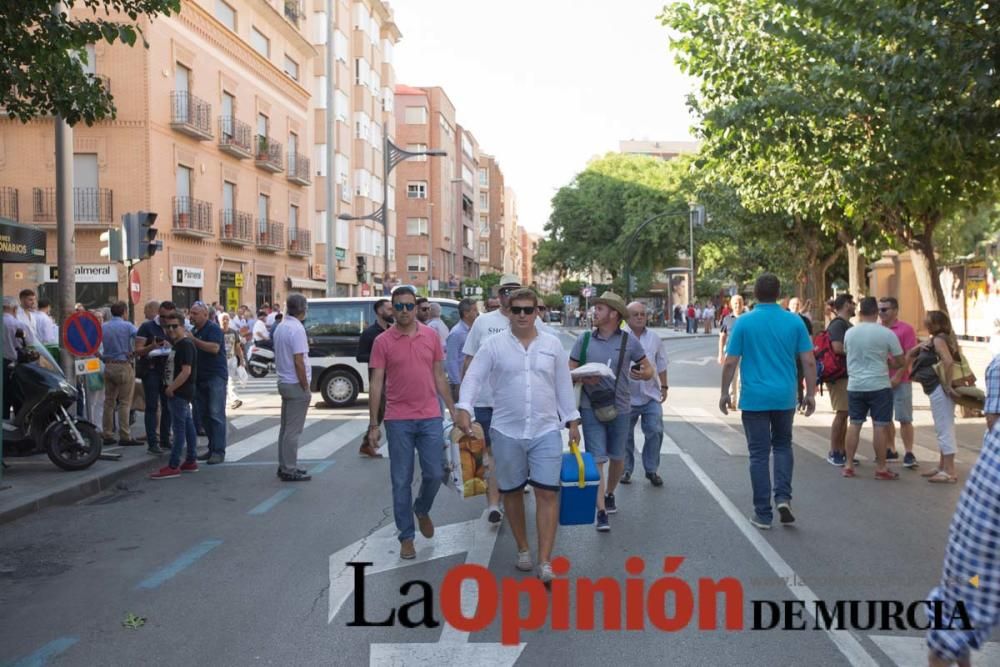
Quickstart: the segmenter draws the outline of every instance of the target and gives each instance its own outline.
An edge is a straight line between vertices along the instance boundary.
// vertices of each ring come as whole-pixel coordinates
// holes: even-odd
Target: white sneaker
[[[518,551],[518,557],[516,566],[518,570],[530,572],[533,568],[533,563],[530,550]]]
[[[551,564],[550,562],[543,562],[539,567],[539,572],[538,576],[542,583],[547,585],[554,579],[554,575]]]

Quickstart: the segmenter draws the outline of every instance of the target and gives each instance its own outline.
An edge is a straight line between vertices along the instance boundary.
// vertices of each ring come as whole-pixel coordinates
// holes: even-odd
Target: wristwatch
[[[661,387],[661,391],[666,391],[670,388],[669,387],[668,385],[664,385],[662,386]]]

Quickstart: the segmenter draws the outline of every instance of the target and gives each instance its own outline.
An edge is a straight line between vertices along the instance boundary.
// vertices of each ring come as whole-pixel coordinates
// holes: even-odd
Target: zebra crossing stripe
[[[280,424],[266,429],[236,443],[227,446],[225,456],[227,462],[235,462],[243,459],[270,445],[277,443],[280,428]],[[310,426],[317,420],[307,420],[305,424],[306,429]]]
[[[298,455],[300,459],[324,459],[330,456],[347,444],[358,444],[357,440],[368,428],[368,420],[352,420],[323,433],[318,437],[314,439],[307,445],[299,449]]]
[[[260,421],[266,419],[266,416],[248,415],[244,416],[241,416],[231,420],[230,422],[233,427],[239,430],[247,428]]]

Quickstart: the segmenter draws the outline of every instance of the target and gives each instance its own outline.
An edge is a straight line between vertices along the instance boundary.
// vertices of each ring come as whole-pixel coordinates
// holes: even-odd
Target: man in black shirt
[[[831,405],[835,415],[831,428],[831,448],[826,460],[832,465],[843,467],[846,463],[846,442],[848,415],[847,375],[835,381],[826,383],[829,389]],[[838,355],[844,355],[844,363],[846,367],[846,355],[844,349],[844,341],[847,330],[851,328],[850,318],[855,316],[855,303],[852,295],[843,292],[835,298],[833,305],[835,316],[827,326],[832,350]]]
[[[378,299],[374,305],[374,310],[377,320],[363,332],[359,340],[356,362],[368,364],[373,345],[377,336],[394,324],[393,308],[390,301],[386,299]],[[362,438],[359,451],[361,455],[373,458],[382,458],[375,447],[369,443],[366,433]],[[379,425],[383,418],[385,407],[385,395],[383,394],[378,416]],[[369,387],[371,383],[372,371],[369,367]]]
[[[150,479],[163,479],[181,476],[181,472],[197,472],[198,468],[196,457],[197,438],[191,408],[197,377],[197,350],[191,338],[186,337],[183,321],[178,313],[174,311],[160,317],[160,323],[173,346],[166,361],[163,380],[169,405],[173,437],[173,441],[168,465],[150,475]],[[186,460],[182,465],[179,458],[187,444]]]
[[[177,309],[171,301],[158,302],[154,300],[147,302],[144,312],[147,319],[139,327],[136,338],[135,351],[138,358],[136,366],[136,375],[142,381],[145,403],[144,417],[148,452],[157,455],[162,453],[161,442],[164,448],[169,448],[170,434],[170,418],[168,402],[163,381],[167,356],[170,346],[161,324],[161,318]],[[156,418],[159,407],[159,419]]]

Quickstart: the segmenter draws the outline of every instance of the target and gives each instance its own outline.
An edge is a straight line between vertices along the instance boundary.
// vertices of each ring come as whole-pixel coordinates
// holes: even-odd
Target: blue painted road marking
[[[157,571],[137,585],[137,589],[155,589],[164,583],[192,565],[215,548],[222,544],[222,540],[212,540],[202,542],[182,554],[170,564]]]
[[[297,489],[292,488],[290,489],[285,489],[276,493],[272,496],[249,511],[248,514],[253,515],[260,515],[269,511],[279,503],[287,498],[297,491]]]
[[[310,468],[309,471],[310,474],[315,475],[323,472],[334,464],[334,460],[325,460]]]
[[[79,641],[78,637],[63,637],[50,642],[31,654],[22,658],[14,663],[11,667],[42,667],[47,664],[50,659],[55,657],[62,653]]]

